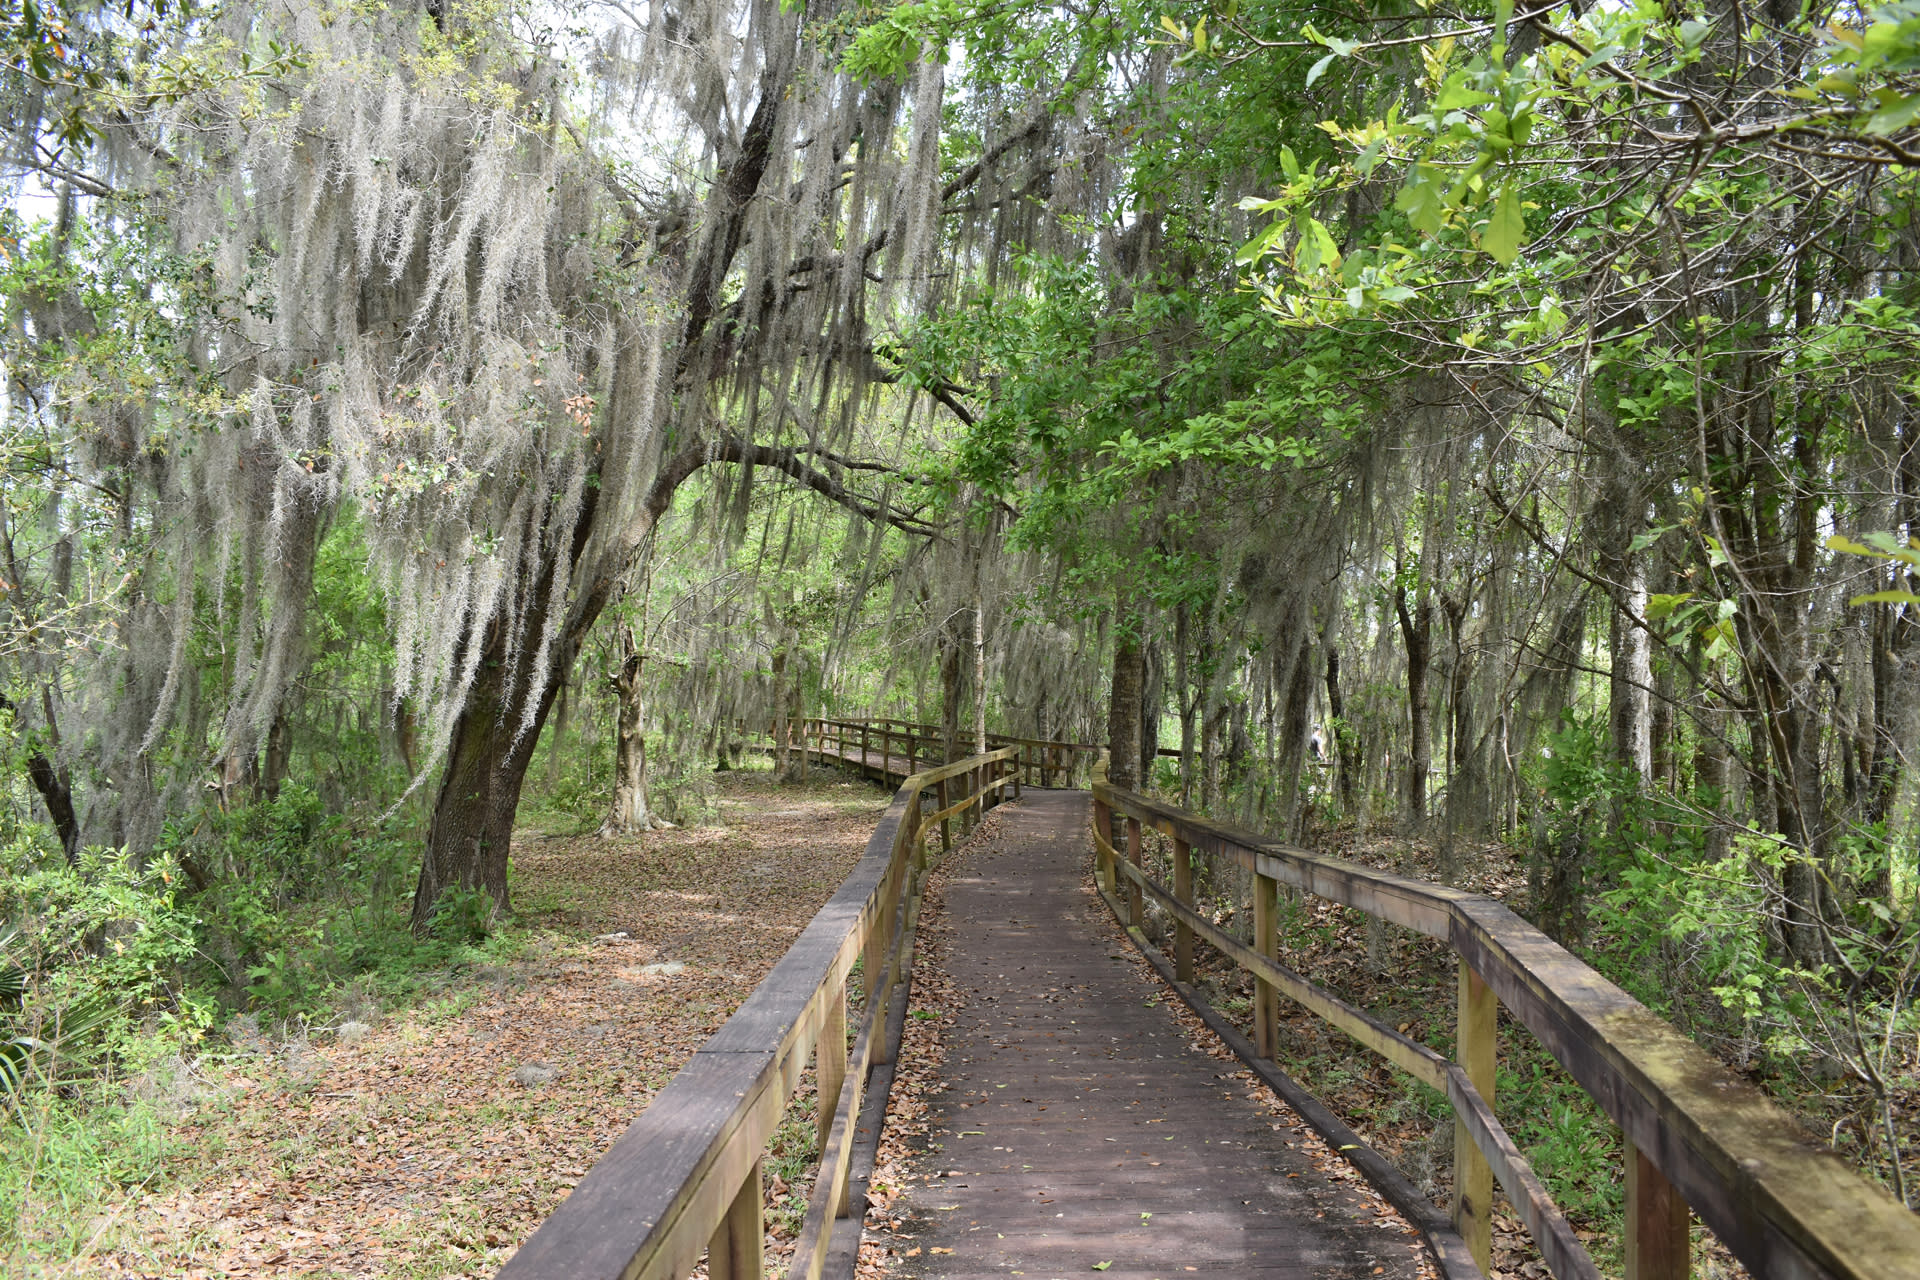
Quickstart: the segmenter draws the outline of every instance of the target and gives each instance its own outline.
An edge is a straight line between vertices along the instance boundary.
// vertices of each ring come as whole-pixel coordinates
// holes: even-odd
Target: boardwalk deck
[[[1035,788],[1079,769],[1076,744],[1009,738],[986,753],[936,767],[911,758],[939,741],[931,727],[894,721],[818,721],[799,740],[883,783],[907,776],[858,867],[745,1006],[702,1048],[501,1273],[519,1280],[684,1280],[705,1251],[715,1280],[759,1280],[762,1156],[807,1060],[845,1037],[832,1011],[855,972],[880,983],[847,1076],[870,1091],[843,1090],[794,1262],[797,1275],[851,1277],[853,1266],[858,1224],[906,1006],[921,853],[1026,781],[1028,789],[968,853],[945,897],[955,927],[948,974],[971,996],[948,1043],[933,1137],[902,1201],[920,1240],[908,1276],[1180,1277],[1192,1273],[1394,1280],[1430,1271],[1420,1238],[1376,1198],[1322,1172],[1330,1157],[1304,1126],[1270,1122],[1280,1109],[1196,1045],[1107,913],[1139,915],[1110,893],[1118,874],[1261,981],[1286,992],[1415,1077],[1444,1083],[1455,1121],[1460,1235],[1332,1115],[1275,1070],[1130,926],[1158,969],[1243,1061],[1420,1224],[1452,1277],[1478,1277],[1468,1244],[1485,1258],[1492,1178],[1496,1173],[1557,1277],[1595,1279],[1599,1272],[1492,1111],[1496,1001],[1537,1038],[1628,1134],[1627,1273],[1684,1276],[1692,1209],[1758,1277],[1869,1280],[1912,1273],[1920,1242],[1914,1216],[1675,1030],[1495,901],[1298,850],[1109,785],[1094,767],[1095,808],[1124,820],[1134,856],[1148,827],[1192,851],[1229,860],[1254,877],[1255,919],[1282,883],[1449,943],[1460,962],[1458,1060],[1447,1061],[1223,932],[1193,904],[1180,874],[1171,886],[1100,839],[1102,894],[1088,884],[1089,796]]]
[[[923,1154],[921,1175],[943,1174],[907,1195],[923,1253],[907,1265],[910,1276],[1089,1276],[1103,1262],[1109,1279],[1170,1280],[1190,1274],[1308,1277],[1412,1277],[1419,1273],[1415,1243],[1400,1224],[1382,1225],[1372,1201],[1320,1173],[1305,1152],[1305,1137],[1280,1127],[1226,1065],[1198,1051],[1165,1006],[1165,990],[1145,979],[1087,885],[1087,793],[1029,790],[1021,802],[1000,809],[1001,829],[948,888],[945,902],[955,930],[949,972],[969,1001],[949,1038],[948,1088],[933,1100],[936,1149]]]

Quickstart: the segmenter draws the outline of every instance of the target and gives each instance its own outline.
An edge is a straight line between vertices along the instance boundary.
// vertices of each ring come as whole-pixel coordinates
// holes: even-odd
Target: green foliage
[[[430,935],[446,943],[477,943],[485,940],[493,930],[497,907],[490,895],[483,890],[455,887],[444,891],[436,903],[429,927]]]
[[[0,849],[0,919],[11,921],[12,933],[4,947],[10,989],[19,989],[5,1017],[18,1050],[7,1053],[9,1083],[16,1088],[35,1080],[49,1081],[85,1071],[102,1061],[137,1058],[145,1052],[146,1027],[175,1044],[194,1044],[212,1022],[212,1003],[184,980],[197,958],[198,918],[179,898],[177,871],[164,859],[139,869],[109,850],[87,850],[75,867],[28,832]]]
[[[1512,1137],[1552,1195],[1554,1201],[1572,1221],[1601,1229],[1600,1247],[1617,1238],[1624,1207],[1624,1187],[1620,1172],[1623,1145],[1618,1129],[1591,1098],[1525,1030],[1518,1030],[1504,1037],[1495,1093],[1499,1111]],[[1602,1264],[1608,1261],[1606,1248],[1596,1247]]]
[[[1909,539],[1905,544],[1889,532],[1871,532],[1864,535],[1864,544],[1836,535],[1829,538],[1826,544],[1831,550],[1884,562],[1906,575],[1909,582],[1920,572],[1920,539]],[[1848,602],[1855,606],[1871,603],[1920,605],[1920,593],[1897,587],[1889,589],[1855,595]]]
[[[79,1089],[37,1091],[14,1112],[13,1123],[0,1124],[0,1257],[18,1258],[17,1244],[31,1231],[34,1250],[59,1258],[79,1254],[97,1238],[102,1202],[124,1191],[150,1183],[167,1173],[181,1153],[162,1116],[146,1103],[125,1101],[118,1086],[100,1084]]]

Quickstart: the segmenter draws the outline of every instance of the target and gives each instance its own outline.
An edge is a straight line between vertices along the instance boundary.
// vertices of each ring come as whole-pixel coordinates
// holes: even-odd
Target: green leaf
[[[1268,252],[1273,242],[1283,234],[1286,224],[1281,222],[1274,222],[1256,235],[1236,252],[1234,261],[1238,265],[1250,265]]]
[[[1865,128],[1868,133],[1883,136],[1893,133],[1910,125],[1920,113],[1920,94],[1913,94],[1899,99],[1893,104],[1873,113],[1866,123]]]
[[[1323,266],[1333,268],[1339,265],[1341,258],[1338,248],[1329,231],[1318,219],[1303,217],[1298,229],[1300,238],[1295,253],[1295,268],[1303,274],[1310,274]]]
[[[1280,157],[1283,172],[1290,181],[1298,179],[1301,175],[1301,169],[1297,157],[1290,147],[1283,144],[1281,148]]]
[[[1674,594],[1658,593],[1650,593],[1646,612],[1647,621],[1657,621],[1671,616],[1680,605],[1693,598],[1694,591]]]
[[[1920,594],[1905,590],[1891,589],[1853,596],[1848,603],[1855,606],[1871,603],[1896,603],[1920,605]]]
[[[1444,223],[1445,213],[1444,193],[1431,168],[1425,165],[1417,165],[1396,199],[1396,207],[1406,214],[1413,229],[1429,235],[1437,234]]]
[[[1525,232],[1524,218],[1516,187],[1508,186],[1499,194],[1482,236],[1482,248],[1504,266],[1515,260]]]
[[[1507,40],[1507,28],[1511,21],[1514,7],[1513,0],[1496,0],[1494,16],[1493,43],[1496,50],[1504,50]]]
[[[1333,53],[1329,53],[1318,60],[1310,69],[1305,80],[1305,87],[1310,89],[1331,64],[1340,55]]]
[[[1112,1261],[1108,1260],[1092,1265],[1091,1269],[1097,1271],[1104,1271],[1108,1269],[1112,1266]]]

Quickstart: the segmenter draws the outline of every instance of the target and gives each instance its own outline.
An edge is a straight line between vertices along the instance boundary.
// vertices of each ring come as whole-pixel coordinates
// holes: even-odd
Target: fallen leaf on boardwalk
[[[1104,1271],[1109,1269],[1112,1265],[1112,1261],[1108,1260],[1092,1265],[1091,1269],[1097,1271]]]

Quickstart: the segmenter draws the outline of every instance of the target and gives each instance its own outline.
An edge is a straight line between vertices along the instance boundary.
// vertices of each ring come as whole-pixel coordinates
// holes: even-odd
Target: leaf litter
[[[833,771],[780,787],[764,771],[721,774],[722,824],[615,840],[520,833],[513,867],[524,942],[512,962],[450,973],[438,998],[356,1030],[353,1043],[291,1035],[211,1069],[218,1098],[168,1125],[179,1156],[166,1183],[134,1191],[103,1215],[94,1249],[55,1274],[196,1280],[253,1277],[490,1277],[695,1051],[746,998],[853,867],[886,804],[884,794]],[[772,1177],[772,1254],[791,1249],[780,1230],[807,1187]]]

